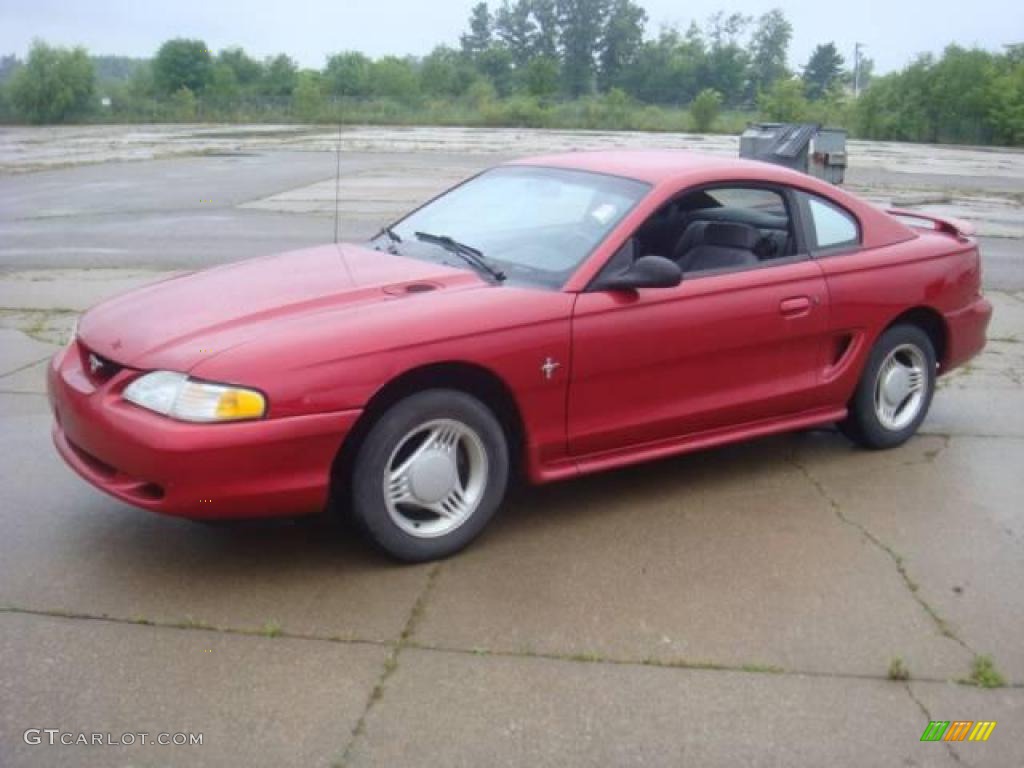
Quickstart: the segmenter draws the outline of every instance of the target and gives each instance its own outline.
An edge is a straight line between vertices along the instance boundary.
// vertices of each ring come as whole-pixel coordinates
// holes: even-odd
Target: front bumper
[[[122,369],[107,380],[100,380],[86,370],[83,349],[75,342],[55,356],[48,369],[48,392],[55,419],[52,432],[56,448],[68,465],[91,484],[122,501],[157,512],[198,519],[234,519],[300,515],[320,511],[326,505],[332,463],[343,441],[362,411],[356,410],[224,424],[192,424],[175,421],[142,409],[122,399],[121,392],[137,372]]]

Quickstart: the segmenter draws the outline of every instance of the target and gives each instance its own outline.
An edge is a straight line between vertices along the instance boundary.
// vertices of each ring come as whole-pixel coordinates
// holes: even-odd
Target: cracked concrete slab
[[[62,464],[49,442],[49,412],[35,408],[5,416],[0,434],[0,510],[0,604],[40,610],[68,611],[167,623],[196,622],[218,627],[257,630],[270,622],[297,634],[390,641],[400,634],[408,613],[427,578],[427,567],[397,568],[368,549],[354,534],[327,534],[318,524],[211,527],[169,518],[128,507],[87,486]],[[0,403],[13,399],[20,405],[26,396],[0,395]]]
[[[1024,582],[1024,513],[1019,482],[1005,480],[1018,474],[1024,439],[1000,440],[964,437],[915,439],[894,456],[893,452],[853,452],[837,440],[818,434],[803,436],[799,448],[800,459],[841,507],[843,514],[875,535],[901,557],[909,578],[917,587],[919,597],[926,601],[973,653],[992,653],[1004,677],[1024,683],[1024,593],[1016,586]],[[911,674],[920,674],[911,659]],[[957,676],[966,676],[967,667]]]
[[[666,670],[647,667],[539,659],[478,656],[407,650],[367,719],[365,731],[352,749],[350,765],[491,766],[596,766],[619,765],[677,766],[890,765],[948,766],[956,764],[942,746],[918,741],[927,721],[901,684],[884,681],[694,670]]]
[[[232,635],[206,631],[171,630],[98,621],[80,621],[0,612],[0,753],[0,762],[7,768],[44,765],[223,766],[332,765],[363,710],[387,650],[382,647]],[[112,733],[118,741],[124,733],[148,733],[151,741],[161,733],[202,734],[202,745],[164,745],[136,743],[130,746],[25,744],[23,733],[29,729],[58,729],[62,733]]]
[[[531,491],[513,503],[487,537],[443,568],[414,640],[433,646],[669,662],[770,665],[789,670],[882,676],[895,654],[910,658],[920,675],[942,679],[965,671],[971,655],[945,637],[912,598],[887,556],[838,519],[818,491],[786,460],[797,439],[789,435]]]
[[[52,355],[56,348],[39,340],[33,338],[13,328],[0,327],[0,389],[6,378]]]
[[[0,378],[0,394],[35,394],[44,395],[46,391],[46,372],[49,365],[49,358],[40,361],[18,370]]]

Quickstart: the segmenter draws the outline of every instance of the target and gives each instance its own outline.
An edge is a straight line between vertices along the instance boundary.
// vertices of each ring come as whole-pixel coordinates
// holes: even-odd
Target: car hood
[[[285,321],[346,308],[354,309],[427,292],[482,289],[489,285],[473,272],[399,256],[354,245],[343,244],[318,247],[235,263],[160,281],[103,302],[87,312],[79,322],[78,338],[95,353],[124,366],[146,369],[159,368],[188,371],[202,361],[268,333]]]

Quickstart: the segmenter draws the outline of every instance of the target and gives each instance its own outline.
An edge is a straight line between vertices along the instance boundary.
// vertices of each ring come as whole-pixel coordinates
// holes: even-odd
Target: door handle
[[[788,317],[796,317],[809,314],[812,304],[811,298],[807,296],[799,296],[784,299],[780,302],[779,309],[781,314]]]

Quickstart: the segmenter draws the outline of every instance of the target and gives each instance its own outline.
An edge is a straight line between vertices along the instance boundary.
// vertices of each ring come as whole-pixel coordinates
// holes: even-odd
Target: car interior
[[[666,204],[647,220],[634,234],[636,256],[659,255],[675,261],[685,274],[755,267],[763,263],[795,255],[796,249],[792,223],[784,200],[778,192],[761,188],[730,187],[698,190],[684,195]]]

